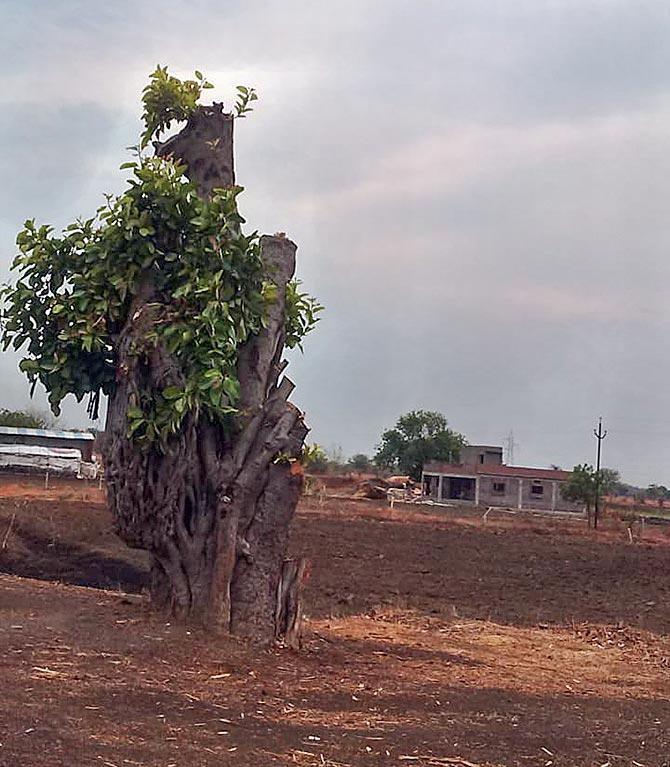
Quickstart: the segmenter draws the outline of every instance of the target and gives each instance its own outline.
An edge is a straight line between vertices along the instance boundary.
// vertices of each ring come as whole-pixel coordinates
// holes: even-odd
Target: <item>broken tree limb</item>
[[[280,580],[277,588],[275,624],[277,638],[283,639],[285,645],[294,649],[299,648],[302,629],[302,594],[304,586],[311,572],[311,563],[304,558],[286,560],[283,565]]]

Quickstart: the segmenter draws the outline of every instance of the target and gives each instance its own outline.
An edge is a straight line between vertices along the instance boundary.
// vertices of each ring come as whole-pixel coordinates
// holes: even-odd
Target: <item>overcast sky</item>
[[[6,279],[16,233],[27,216],[60,226],[95,209],[105,192],[123,188],[119,165],[139,135],[139,93],[157,62],[185,77],[198,67],[217,87],[212,97],[229,102],[235,84],[255,85],[261,96],[254,114],[237,124],[237,176],[246,189],[241,205],[252,229],[287,232],[299,245],[299,272],[305,286],[328,307],[319,328],[306,340],[304,356],[293,355],[289,373],[298,386],[293,398],[306,412],[314,440],[347,453],[372,452],[381,432],[414,407],[441,411],[472,443],[500,444],[513,429],[517,464],[569,466],[594,459],[593,427],[601,413],[609,430],[603,460],[633,483],[670,482],[670,305],[667,299],[670,273],[670,3],[639,0],[492,0],[184,1],[0,0],[0,280]],[[28,386],[17,369],[17,356],[0,356],[0,407],[29,406]],[[65,408],[65,425],[85,425],[85,414],[74,404]]]

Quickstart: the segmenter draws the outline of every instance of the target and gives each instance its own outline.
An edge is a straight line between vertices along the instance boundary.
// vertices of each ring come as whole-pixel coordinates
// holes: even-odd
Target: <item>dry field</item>
[[[478,519],[468,515],[343,500],[304,501],[292,529],[292,548],[312,558],[315,567],[306,598],[308,619],[303,651],[252,649],[230,639],[209,640],[150,615],[142,592],[146,577],[143,554],[126,549],[114,536],[99,493],[76,484],[43,490],[0,486],[0,702],[0,766],[13,767],[281,765],[362,767],[376,765],[539,766],[670,765],[670,543],[662,529],[646,531],[647,540],[630,544],[624,528],[589,534],[579,524],[530,519]]]

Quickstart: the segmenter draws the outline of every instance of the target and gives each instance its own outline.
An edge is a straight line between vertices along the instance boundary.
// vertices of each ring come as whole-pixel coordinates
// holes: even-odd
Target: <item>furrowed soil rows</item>
[[[663,531],[650,531],[648,540],[630,545],[624,529],[610,529],[596,536],[575,523],[530,519],[482,519],[461,513],[334,499],[303,501],[292,528],[292,549],[313,559],[314,571],[306,593],[306,635],[302,651],[260,651],[230,639],[207,641],[193,631],[167,624],[149,613],[144,592],[147,576],[143,552],[130,551],[115,536],[100,494],[83,501],[76,488],[66,498],[21,490],[0,500],[0,766],[115,765],[262,765],[580,765],[670,765],[670,618],[669,547]]]

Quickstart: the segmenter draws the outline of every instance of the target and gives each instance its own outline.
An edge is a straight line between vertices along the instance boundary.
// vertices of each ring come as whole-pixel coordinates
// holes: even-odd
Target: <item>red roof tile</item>
[[[490,464],[481,464],[471,465],[440,463],[428,463],[424,468],[425,473],[464,475],[473,476],[477,475],[494,476],[505,476],[530,479],[563,481],[569,479],[571,472],[560,470]]]

